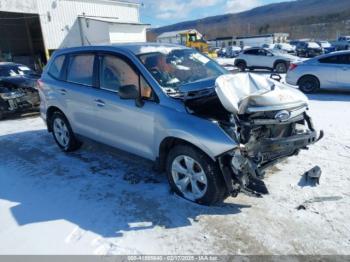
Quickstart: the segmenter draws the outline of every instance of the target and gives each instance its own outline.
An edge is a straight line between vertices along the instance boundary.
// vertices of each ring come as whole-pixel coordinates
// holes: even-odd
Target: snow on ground
[[[40,118],[34,117],[0,122],[0,254],[350,254],[350,171],[350,93],[322,93],[310,96],[311,113],[318,128],[323,129],[326,135],[323,140],[298,156],[289,159],[269,171],[265,181],[271,193],[260,200],[241,195],[237,198],[229,198],[224,204],[213,207],[203,207],[184,200],[170,193],[165,177],[153,171],[151,163],[126,153],[94,145],[86,145],[78,152],[65,154],[58,149]],[[323,172],[320,186],[312,186],[302,179],[302,174],[316,164],[322,167]],[[298,205],[304,205],[306,210],[297,210]]]

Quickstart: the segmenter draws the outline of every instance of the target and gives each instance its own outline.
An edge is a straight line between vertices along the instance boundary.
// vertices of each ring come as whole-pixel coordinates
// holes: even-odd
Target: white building
[[[40,60],[44,63],[45,61],[54,50],[61,48],[85,45],[114,43],[127,42],[146,42],[146,29],[148,25],[140,23],[139,3],[126,1],[112,0],[0,0],[0,56],[4,60],[9,60],[31,64],[35,61]]]
[[[264,45],[268,45],[276,43],[285,43],[288,41],[289,35],[288,33],[274,33],[272,34],[261,35],[251,36],[246,36],[236,37],[232,39],[232,44],[236,46],[245,47],[249,46],[250,47],[260,47]]]

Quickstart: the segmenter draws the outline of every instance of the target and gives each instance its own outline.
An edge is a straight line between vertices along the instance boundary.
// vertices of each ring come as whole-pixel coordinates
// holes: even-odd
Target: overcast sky
[[[144,4],[141,8],[141,18],[142,22],[151,24],[153,27],[157,27],[171,24],[183,21],[196,19],[220,14],[231,13],[236,13],[248,10],[260,6],[272,3],[290,1],[292,0],[140,0]]]

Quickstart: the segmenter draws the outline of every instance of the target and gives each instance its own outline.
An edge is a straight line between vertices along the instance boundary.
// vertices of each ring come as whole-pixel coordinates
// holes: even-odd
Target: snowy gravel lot
[[[67,154],[61,152],[47,132],[41,119],[37,117],[0,121],[0,254],[284,254],[350,254],[350,93],[324,92],[310,96],[311,113],[318,128],[324,130],[326,134],[324,139],[308,151],[304,151],[297,157],[290,158],[269,171],[266,181],[271,194],[259,199],[241,195],[237,198],[230,198],[221,206],[205,207],[190,203],[170,193],[165,176],[152,171],[152,163],[119,151],[110,150],[101,146],[86,145],[78,152]],[[302,174],[315,165],[320,165],[323,170],[320,186],[312,186],[302,179]],[[298,211],[297,207],[303,204],[307,209]]]

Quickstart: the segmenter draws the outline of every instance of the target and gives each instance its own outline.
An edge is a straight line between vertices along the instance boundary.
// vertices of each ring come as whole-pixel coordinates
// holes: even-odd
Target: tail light
[[[289,71],[291,71],[297,68],[299,66],[297,64],[291,63],[289,69]]]

